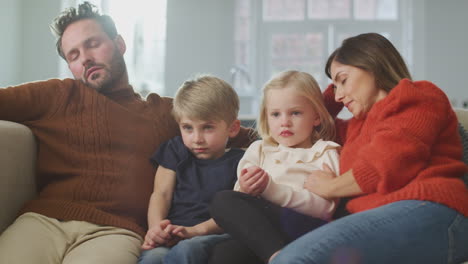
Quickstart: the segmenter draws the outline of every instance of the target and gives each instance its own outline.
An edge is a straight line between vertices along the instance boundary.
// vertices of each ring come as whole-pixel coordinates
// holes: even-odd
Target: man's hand
[[[239,178],[240,191],[253,196],[257,196],[261,194],[265,189],[268,184],[270,178],[267,172],[257,166],[253,166],[248,168],[241,170],[241,174]]]
[[[303,187],[309,191],[314,193],[326,199],[334,198],[331,192],[332,182],[337,176],[331,169],[327,164],[323,164],[323,170],[318,170],[312,171],[310,175],[306,179],[304,183]]]

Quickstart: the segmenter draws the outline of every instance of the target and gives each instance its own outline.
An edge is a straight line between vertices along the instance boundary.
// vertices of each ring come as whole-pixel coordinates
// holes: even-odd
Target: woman
[[[351,214],[312,231],[286,246],[270,263],[459,263],[468,259],[468,191],[461,178],[467,167],[461,160],[462,150],[457,127],[457,119],[445,94],[432,83],[425,81],[413,81],[401,56],[392,44],[380,34],[368,33],[345,39],[341,46],[331,54],[326,65],[326,73],[333,83],[324,94],[330,103],[334,92],[335,104],[330,106],[330,112],[337,114],[344,104],[354,117],[348,121],[337,123],[338,132],[344,144],[340,158],[340,175],[335,175],[328,170],[314,172],[305,182],[304,187],[322,197],[333,198],[352,197],[346,206]]]

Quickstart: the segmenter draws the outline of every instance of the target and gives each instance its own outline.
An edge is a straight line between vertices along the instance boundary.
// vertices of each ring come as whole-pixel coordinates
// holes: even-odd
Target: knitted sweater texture
[[[75,80],[67,79],[45,81],[25,84],[0,90],[0,119],[18,122],[28,126],[33,132],[38,142],[37,171],[38,197],[27,203],[19,213],[34,212],[62,220],[78,220],[128,229],[145,236],[147,207],[152,188],[155,170],[149,161],[149,157],[159,144],[178,134],[178,126],[170,116],[173,100],[152,94],[145,101],[135,94],[131,86],[109,94],[101,94]]]
[[[468,217],[468,191],[460,177],[467,171],[467,166],[461,161],[462,153],[462,147],[457,127],[458,121],[446,95],[432,83],[425,81],[418,81],[414,82],[404,79],[383,99],[375,103],[365,118],[359,120],[354,118],[347,121],[337,120],[337,130],[343,146],[340,158],[340,171],[343,173],[352,169],[354,177],[364,194],[350,200],[347,205],[347,209],[353,213],[374,208],[397,201],[414,199],[431,201],[443,204],[463,214]],[[334,95],[330,86],[325,93],[327,105],[333,114],[337,114],[344,105],[331,101]]]

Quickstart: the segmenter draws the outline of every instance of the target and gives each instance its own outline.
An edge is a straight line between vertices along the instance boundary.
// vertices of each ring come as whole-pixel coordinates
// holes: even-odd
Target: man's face
[[[80,80],[87,85],[101,92],[108,90],[119,81],[121,80],[126,72],[125,63],[123,57],[125,50],[125,44],[119,35],[115,39],[111,39],[103,30],[100,24],[92,19],[83,19],[70,24],[66,29],[62,37],[62,49],[69,68],[75,79]]]

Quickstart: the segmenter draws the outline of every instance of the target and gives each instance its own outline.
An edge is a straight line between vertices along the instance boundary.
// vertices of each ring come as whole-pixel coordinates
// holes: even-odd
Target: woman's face
[[[378,101],[386,97],[387,96],[387,92],[376,87],[373,74],[353,66],[342,64],[336,61],[333,61],[330,68],[332,79],[335,86],[335,101],[344,103],[344,104],[353,115],[357,119],[363,118],[367,112],[369,112],[372,106]]]

